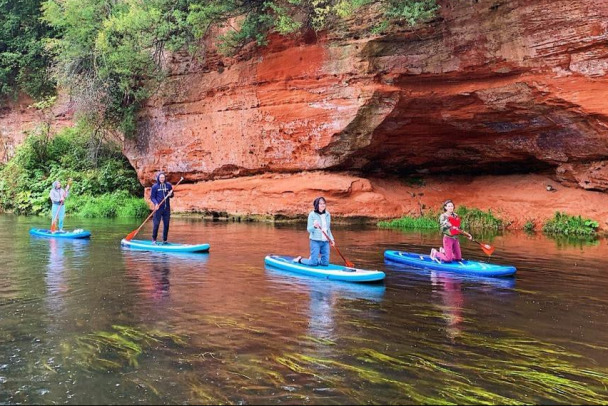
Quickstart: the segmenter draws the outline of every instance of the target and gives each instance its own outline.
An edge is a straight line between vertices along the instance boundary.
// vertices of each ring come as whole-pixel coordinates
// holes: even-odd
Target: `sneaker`
[[[430,257],[433,261],[437,258],[436,257],[438,251],[436,249],[432,248],[430,253]]]
[[[295,257],[292,261],[292,262],[296,263],[300,263],[300,261],[302,257],[300,256]]]
[[[440,247],[439,252],[443,254],[445,254],[445,249],[442,247]]]
[[[155,245],[157,245],[157,241],[156,240],[152,240],[152,244]]]
[[[168,245],[168,242],[167,241],[163,241],[162,244],[163,245]]]

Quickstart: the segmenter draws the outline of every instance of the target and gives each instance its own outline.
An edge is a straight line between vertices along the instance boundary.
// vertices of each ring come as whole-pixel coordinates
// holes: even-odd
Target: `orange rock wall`
[[[5,163],[13,156],[17,147],[25,140],[26,136],[44,122],[46,118],[38,111],[30,106],[36,102],[27,96],[21,95],[17,100],[11,101],[5,106],[0,106],[0,163]],[[72,119],[73,112],[69,98],[66,94],[61,94],[58,98],[50,113],[52,117],[52,129],[56,131],[64,127],[73,125]]]
[[[139,135],[124,148],[145,184],[161,169],[182,174],[191,182],[271,172],[282,173],[322,169],[388,173],[466,171],[520,172],[556,169],[573,181],[591,169],[571,163],[604,162],[608,156],[608,104],[603,102],[608,94],[608,2],[596,0],[562,1],[545,0],[500,2],[479,0],[474,2],[444,1],[437,21],[417,29],[374,38],[349,35],[288,40],[274,37],[268,47],[233,58],[210,57],[201,65],[176,56],[169,63],[173,73],[161,96],[151,100],[141,117]],[[605,190],[608,183],[604,177],[593,182],[594,187]],[[208,49],[213,56],[213,44],[209,41]]]
[[[446,196],[460,197],[460,204],[501,211],[519,226],[528,218],[549,218],[558,207],[573,214],[592,213],[603,224],[608,218],[606,210],[580,206],[581,200],[605,206],[605,193],[585,193],[582,189],[608,191],[608,73],[608,2],[601,0],[477,1],[442,1],[440,15],[433,23],[379,37],[361,36],[375,16],[362,14],[350,21],[350,28],[322,36],[306,35],[298,39],[272,38],[267,48],[247,49],[233,59],[215,55],[212,38],[205,43],[211,56],[201,64],[183,55],[174,55],[168,63],[173,73],[165,89],[142,111],[138,136],[124,147],[143,183],[149,185],[159,169],[187,179],[176,205],[177,210],[290,215],[307,213],[311,199],[322,193],[334,199],[334,213],[350,216],[394,217],[417,210],[420,201],[412,202],[400,181],[386,179],[404,174],[426,177],[428,184],[446,184],[433,174],[537,174],[510,184],[514,177],[484,177],[466,184],[450,184],[439,191],[424,187],[429,204],[439,204]],[[545,185],[557,181],[580,190],[548,194]]]

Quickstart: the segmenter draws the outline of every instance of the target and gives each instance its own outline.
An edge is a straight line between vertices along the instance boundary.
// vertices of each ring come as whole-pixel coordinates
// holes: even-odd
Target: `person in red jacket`
[[[433,260],[438,259],[444,262],[461,261],[462,258],[458,235],[462,234],[472,239],[472,235],[463,230],[460,229],[461,221],[458,215],[454,212],[455,206],[452,200],[446,200],[443,205],[444,214],[443,212],[439,218],[440,227],[443,234],[443,246],[439,251],[434,248],[431,251],[430,256]]]

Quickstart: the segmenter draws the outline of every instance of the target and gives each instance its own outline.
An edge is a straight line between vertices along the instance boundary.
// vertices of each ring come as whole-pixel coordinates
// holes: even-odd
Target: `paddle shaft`
[[[351,262],[347,260],[346,259],[341,253],[335,244],[335,242],[334,241],[333,246],[344,261],[347,267],[352,267],[356,266]],[[319,229],[323,234],[328,241],[332,241],[333,242],[323,230],[319,227]]]
[[[154,214],[170,195],[168,193],[163,199],[144,221],[135,231],[130,233],[125,239],[129,241],[130,240],[135,237],[140,230],[144,225]],[[172,188],[171,192],[182,182],[184,178],[182,177],[181,177],[177,184]]]
[[[466,234],[470,240],[478,244],[484,252],[485,253],[489,256],[491,256],[494,251],[494,247],[488,244],[484,243],[482,243],[474,239],[471,234],[463,230],[459,229],[458,229],[461,233]]]

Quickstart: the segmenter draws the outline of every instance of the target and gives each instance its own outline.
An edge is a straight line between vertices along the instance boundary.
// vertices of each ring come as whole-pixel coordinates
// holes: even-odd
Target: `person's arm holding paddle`
[[[473,240],[473,236],[469,233],[467,231],[463,230],[459,227],[451,225],[450,226],[450,233],[453,235],[457,235],[461,234],[466,236],[469,240]]]
[[[328,240],[331,246],[334,247],[335,245],[335,237],[334,239],[332,232],[331,234],[331,229],[329,226],[330,219],[330,215],[329,212],[327,213],[328,225],[327,230],[324,230],[318,220],[315,220],[313,224],[314,224],[314,228],[321,230],[322,232]]]
[[[72,179],[70,179],[69,178],[68,183],[63,194],[62,203],[65,204],[65,200],[69,195],[69,193],[71,185]]]

